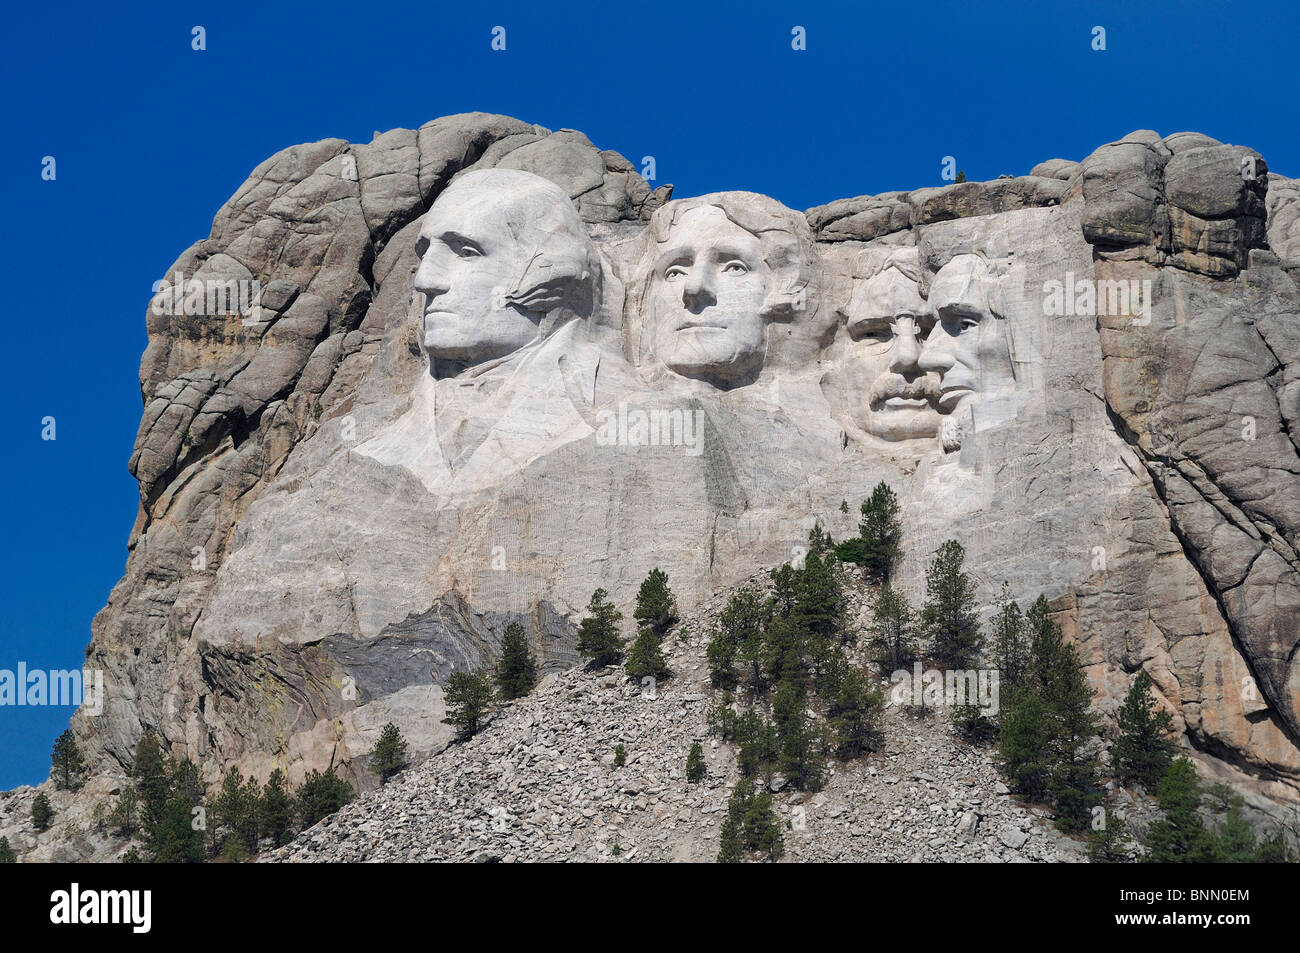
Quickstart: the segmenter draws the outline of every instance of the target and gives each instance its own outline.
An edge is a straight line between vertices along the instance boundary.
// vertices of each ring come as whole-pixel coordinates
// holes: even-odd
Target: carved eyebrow
[[[745,251],[738,247],[727,244],[721,244],[710,249],[709,255],[714,262],[721,262],[733,260],[739,260],[752,267],[758,267],[761,256],[751,251]]]
[[[678,264],[689,265],[694,261],[695,255],[693,250],[684,248],[676,248],[664,252],[657,258],[654,270],[658,272],[663,272],[668,268]]]
[[[463,245],[470,245],[482,252],[483,248],[480,242],[453,230],[446,230],[438,236],[439,240],[448,245],[458,244]]]

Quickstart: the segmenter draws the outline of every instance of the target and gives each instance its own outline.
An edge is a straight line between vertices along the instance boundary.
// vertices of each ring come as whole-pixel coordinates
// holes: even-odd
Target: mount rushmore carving
[[[900,492],[907,546],[899,584],[917,594],[924,563],[946,537],[961,541],[987,604],[1005,578],[1022,600],[1044,592],[1083,654],[1103,712],[1113,712],[1138,668],[1146,669],[1201,766],[1262,802],[1295,802],[1300,791],[1300,456],[1300,309],[1296,187],[1251,151],[1194,134],[1134,133],[1078,162],[1051,159],[1026,176],[841,200],[803,213],[747,191],[675,199],[578,133],[472,113],[384,134],[364,146],[333,140],[293,147],[264,162],[169,273],[259,282],[261,316],[152,314],[140,378],[146,405],[132,464],[142,495],[125,575],[96,621],[87,664],[105,669],[105,714],[73,719],[79,740],[103,768],[124,765],[146,725],[212,773],[233,762],[260,776],[279,764],[297,781],[306,770],[364,757],[385,721],[397,721],[417,752],[445,741],[440,684],[451,671],[491,659],[507,622],[521,620],[548,666],[574,661],[573,623],[597,586],[627,605],[649,568],[662,567],[685,605],[796,556],[815,520],[838,538],[853,534],[855,506],[883,479]]]

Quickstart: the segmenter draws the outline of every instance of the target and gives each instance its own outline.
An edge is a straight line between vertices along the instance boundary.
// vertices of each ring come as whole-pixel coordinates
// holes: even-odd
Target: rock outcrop
[[[652,189],[627,160],[570,130],[553,132],[506,117],[471,113],[381,135],[365,146],[332,140],[287,149],[262,164],[216,216],[211,234],[181,255],[151,303],[140,375],[144,412],[131,464],[142,498],[125,574],[96,620],[86,665],[104,670],[104,714],[74,716],[73,729],[95,767],[119,775],[146,726],[213,778],[232,762],[263,778],[277,764],[295,780],[332,762],[365,786],[364,759],[384,722],[398,721],[419,756],[446,744],[440,685],[451,671],[490,660],[509,621],[521,620],[550,671],[573,662],[575,622],[597,586],[626,609],[649,568],[662,567],[685,608],[798,554],[815,519],[839,537],[853,534],[851,511],[883,479],[904,500],[907,547],[900,584],[916,598],[926,560],[944,538],[961,540],[988,604],[1005,578],[1023,602],[1045,592],[1084,653],[1102,712],[1113,713],[1137,669],[1146,669],[1205,773],[1231,782],[1261,806],[1300,800],[1300,449],[1300,190],[1253,151],[1192,133],[1135,132],[1077,162],[1052,158],[1023,176],[839,200],[801,213],[747,192],[671,201],[671,187]],[[530,205],[500,201],[508,181]]]

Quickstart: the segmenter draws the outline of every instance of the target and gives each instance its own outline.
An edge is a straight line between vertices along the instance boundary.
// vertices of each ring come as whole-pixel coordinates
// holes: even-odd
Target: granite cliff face
[[[846,199],[800,213],[748,192],[679,200],[573,130],[553,132],[505,117],[469,113],[383,134],[363,146],[332,139],[283,151],[262,164],[216,216],[210,236],[183,252],[150,307],[140,378],[145,410],[130,465],[142,495],[125,574],[96,620],[86,665],[104,670],[105,712],[72,720],[89,760],[110,774],[126,763],[147,725],[214,776],[231,762],[262,777],[278,764],[297,782],[308,769],[342,763],[358,780],[382,724],[396,720],[419,755],[445,744],[440,681],[493,657],[506,623],[519,618],[552,670],[574,661],[574,622],[598,585],[626,610],[648,569],[662,567],[686,607],[798,553],[815,518],[839,538],[853,533],[851,510],[883,478],[904,498],[907,551],[902,584],[918,597],[924,563],[944,538],[961,540],[989,604],[1004,578],[1023,602],[1045,592],[1085,654],[1102,711],[1114,711],[1138,668],[1146,668],[1203,768],[1264,802],[1300,800],[1300,445],[1300,184],[1268,172],[1263,156],[1195,134],[1134,133],[1078,162],[1048,160],[1026,176]],[[252,308],[183,307],[174,290],[196,280],[203,289],[257,284]]]

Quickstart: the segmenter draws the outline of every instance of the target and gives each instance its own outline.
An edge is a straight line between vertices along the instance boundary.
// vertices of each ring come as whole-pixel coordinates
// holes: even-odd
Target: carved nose
[[[416,272],[413,283],[415,290],[431,299],[448,291],[449,287],[445,273],[435,267],[427,259],[422,261]]]
[[[919,369],[923,371],[936,371],[942,374],[953,366],[955,362],[950,350],[946,345],[948,336],[942,329],[941,324],[936,323],[919,354],[916,363]]]
[[[683,305],[694,314],[698,314],[708,307],[716,304],[716,296],[706,275],[702,271],[690,273],[683,289]]]
[[[921,350],[916,338],[916,332],[910,329],[896,331],[894,341],[890,353],[890,360],[889,369],[894,373],[902,375],[915,374],[918,369],[918,361]]]

